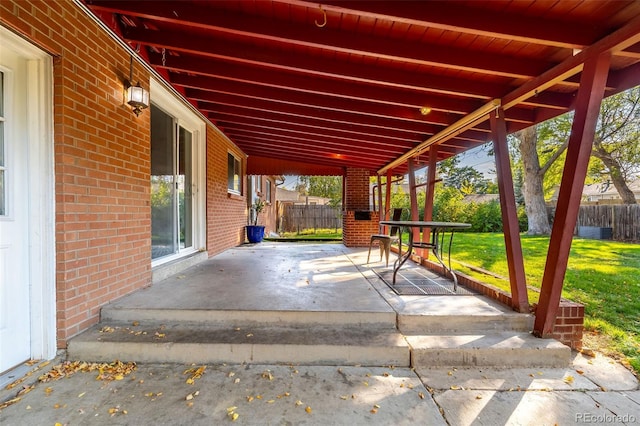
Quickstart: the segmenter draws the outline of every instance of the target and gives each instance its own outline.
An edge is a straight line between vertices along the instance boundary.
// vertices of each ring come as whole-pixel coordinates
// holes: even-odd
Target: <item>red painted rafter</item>
[[[358,139],[350,139],[342,137],[337,137],[326,134],[320,133],[303,132],[273,127],[246,125],[240,125],[232,123],[221,123],[220,125],[225,131],[225,133],[234,134],[241,132],[245,134],[252,134],[258,136],[267,135],[278,138],[294,140],[304,142],[311,140],[319,144],[319,146],[333,147],[338,151],[342,147],[359,150],[364,155],[379,153],[386,158],[390,155],[399,155],[415,144],[398,142],[392,143],[375,140],[370,141]]]
[[[392,41],[387,38],[370,35],[366,37],[352,37],[350,33],[344,33],[333,31],[310,31],[309,25],[303,25],[289,21],[278,22],[227,10],[212,11],[208,13],[203,13],[202,7],[186,4],[158,2],[151,8],[137,2],[104,2],[94,1],[91,7],[96,10],[104,10],[163,22],[194,27],[273,42],[293,44],[313,48],[334,50],[333,51],[398,61],[420,65],[425,65],[512,77],[533,77],[554,64],[543,59],[517,58],[511,55],[503,55],[492,53],[481,53],[473,50],[441,45],[407,41],[400,44]]]
[[[567,48],[580,48],[590,44],[606,33],[607,28],[599,28],[595,26],[587,26],[566,20],[546,18],[545,25],[540,25],[540,18],[513,13],[482,10],[466,3],[446,1],[430,1],[427,6],[418,2],[391,2],[335,1],[329,0],[321,3],[326,11],[355,14],[375,19],[385,19],[402,23],[489,37]],[[312,8],[317,7],[317,3],[295,0],[285,2]]]

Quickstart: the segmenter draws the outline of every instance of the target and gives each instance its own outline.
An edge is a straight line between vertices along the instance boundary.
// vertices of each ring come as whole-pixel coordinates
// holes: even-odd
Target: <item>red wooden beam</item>
[[[107,10],[128,15],[144,17],[148,19],[223,32],[233,35],[248,37],[279,44],[292,44],[303,46],[402,62],[511,77],[532,77],[554,65],[547,61],[501,54],[490,54],[421,41],[411,42],[405,40],[400,44],[386,37],[370,34],[366,37],[352,37],[350,33],[339,31],[309,31],[309,26],[289,20],[280,22],[226,10],[214,11],[207,11],[201,7],[172,3],[166,6],[161,2],[155,2],[153,9],[133,2],[101,3],[96,2],[91,8],[97,10]],[[167,40],[176,35],[168,34]]]
[[[592,147],[597,121],[612,54],[608,51],[597,55],[587,57],[582,74],[580,88],[577,95],[577,105],[572,126],[561,184],[542,283],[539,303],[536,313],[534,328],[534,334],[540,337],[548,337],[552,336],[556,316],[560,301],[575,226]]]
[[[503,228],[506,250],[512,299],[512,307],[519,312],[529,312],[529,305],[522,249],[511,168],[508,149],[506,126],[503,109],[499,108],[496,112],[498,116],[491,114],[490,121],[493,132],[493,145],[495,153],[496,168],[503,224]]]
[[[571,21],[555,20],[544,26],[540,25],[540,20],[536,17],[502,11],[493,11],[477,9],[467,3],[441,1],[427,6],[420,2],[375,2],[327,0],[322,2],[324,10],[339,12],[351,9],[358,15],[379,19],[388,19],[409,24],[479,35],[567,48],[579,48],[590,44],[601,35],[602,29],[593,28]],[[287,0],[288,2],[313,7],[316,3],[307,1]]]
[[[411,220],[415,221],[419,220],[419,213],[417,201],[416,184],[415,173],[416,167],[414,158],[409,158],[407,161],[408,170],[409,188],[409,192],[411,215]],[[411,228],[409,232],[413,232],[413,241],[420,241],[420,229],[416,228]],[[414,251],[419,255],[422,256],[422,249],[418,249]]]
[[[423,220],[430,221],[433,219],[433,212],[435,192],[436,176],[436,170],[438,159],[438,154],[439,148],[436,144],[429,149],[429,163],[427,171],[427,184],[425,197],[424,214]],[[430,241],[430,229],[423,230],[422,241],[426,243]],[[429,250],[423,250],[423,257],[428,258],[429,256]]]

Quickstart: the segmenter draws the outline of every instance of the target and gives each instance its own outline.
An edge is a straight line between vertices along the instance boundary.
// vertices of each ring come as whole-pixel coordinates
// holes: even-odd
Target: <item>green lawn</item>
[[[562,294],[565,298],[585,305],[585,329],[603,337],[597,340],[603,346],[596,349],[613,351],[623,354],[635,371],[640,373],[640,244],[632,244],[575,238],[573,242]],[[452,259],[485,269],[499,275],[508,277],[503,235],[494,233],[456,233],[452,250]],[[539,288],[542,280],[548,246],[549,238],[522,235],[522,242],[527,282],[529,286]],[[507,281],[474,271],[454,261],[454,268],[478,279],[509,291],[509,285]],[[538,293],[532,290],[529,294],[530,303],[538,303]]]
[[[280,233],[277,239],[298,240],[331,240],[331,239],[339,241],[342,239],[342,229],[331,229],[309,229],[303,230],[299,232],[286,232]]]

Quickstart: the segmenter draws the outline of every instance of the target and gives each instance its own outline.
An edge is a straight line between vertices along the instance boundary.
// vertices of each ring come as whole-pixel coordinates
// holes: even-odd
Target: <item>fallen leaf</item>
[[[271,372],[270,370],[266,370],[262,373],[261,377],[267,379],[271,381],[275,378],[274,377]]]
[[[424,393],[420,392],[419,391],[418,395],[420,399],[424,399],[425,397]]]
[[[459,386],[455,385],[451,385],[450,388],[452,390],[459,390],[462,388]]]
[[[11,399],[4,402],[0,404],[0,410],[1,410],[7,407],[20,401],[21,399],[20,397],[16,397],[16,398]]]
[[[312,413],[312,410],[310,406],[307,406],[305,409],[306,412],[310,414]]]
[[[296,406],[299,406],[303,404],[304,403],[300,400],[297,400],[295,403]]]
[[[564,378],[565,383],[570,384],[572,384],[574,381],[574,377],[570,375]]]
[[[86,393],[87,392],[83,392],[79,394],[78,397],[78,398],[82,398]]]

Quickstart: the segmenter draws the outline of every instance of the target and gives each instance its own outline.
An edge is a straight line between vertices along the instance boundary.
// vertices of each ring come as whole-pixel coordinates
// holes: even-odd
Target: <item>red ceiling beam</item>
[[[275,69],[295,71],[318,76],[331,77],[389,87],[429,93],[438,93],[486,99],[504,94],[504,85],[491,82],[479,82],[463,77],[444,77],[440,74],[421,72],[408,73],[404,70],[392,66],[394,63],[364,67],[360,64],[322,59],[307,52],[298,52],[294,55],[280,49],[274,49],[263,46],[259,48],[254,45],[229,41],[223,43],[211,41],[194,44],[193,37],[169,36],[159,31],[136,29],[129,29],[126,36],[131,42],[145,44],[198,55],[197,61],[202,61],[202,56],[247,64],[252,64]],[[212,68],[198,63],[194,69]],[[185,62],[182,66],[187,67],[191,63]]]
[[[417,109],[426,105],[435,111],[463,114],[473,110],[484,102],[477,100],[467,100],[461,97],[454,97],[400,88],[393,88],[372,82],[361,82],[345,80],[337,73],[331,77],[315,75],[312,79],[301,70],[297,72],[275,68],[264,70],[260,64],[237,64],[219,60],[188,55],[184,56],[168,56],[163,62],[161,54],[151,54],[150,63],[158,68],[163,68],[211,77],[216,77],[210,84],[218,90],[225,90],[229,92],[244,93],[254,90],[259,91],[253,96],[260,97],[261,91],[272,98],[268,88],[278,88],[284,90],[279,97],[297,97],[297,102],[302,102],[309,93],[348,99],[361,100],[399,106],[404,106]]]
[[[348,148],[364,155],[399,155],[409,148],[406,143],[397,143],[393,144],[374,141],[358,140],[351,140],[344,138],[338,138],[320,134],[316,134],[296,132],[278,128],[253,127],[230,124],[228,125],[220,125],[226,134],[238,134],[253,135],[257,137],[266,136],[271,137],[275,140],[279,138],[284,142],[288,140],[293,141],[298,141],[306,145],[310,140],[315,144],[317,149],[326,148],[338,150]]]
[[[307,163],[299,161],[293,161],[252,155],[247,160],[247,174],[268,175],[283,175],[332,176],[342,176],[344,172],[344,168],[340,167],[319,165],[315,163]]]
[[[623,27],[614,32],[556,66],[543,73],[539,76],[525,83],[509,94],[502,98],[502,107],[506,109],[512,107],[525,100],[543,91],[557,83],[577,74],[582,71],[585,61],[590,57],[606,52],[613,53],[621,50],[640,42],[640,16],[638,16]]]
[[[206,11],[203,5],[196,5],[156,2],[152,11],[142,3],[128,2],[106,3],[95,1],[91,8],[95,10],[103,10],[170,23],[224,32],[231,34],[252,37],[257,39],[322,49],[328,49],[340,52],[409,63],[519,78],[524,77],[532,77],[553,66],[551,62],[504,55],[482,53],[470,50],[420,42],[405,42],[399,44],[385,37],[370,35],[366,37],[353,37],[351,33],[338,31],[310,31],[310,27],[286,21],[279,23],[272,19],[266,20],[260,17],[219,9]]]
[[[414,140],[416,134],[423,140],[429,133],[424,132],[431,129],[438,130],[436,126],[415,125],[416,123],[399,120],[387,119],[366,116],[362,117],[328,111],[290,107],[285,110],[281,108],[277,111],[262,109],[258,109],[248,106],[219,105],[212,103],[201,105],[201,109],[209,112],[209,118],[215,123],[218,117],[231,116],[245,118],[251,118],[295,124],[303,123],[308,126],[322,128],[340,128],[352,129],[358,133],[366,133],[373,132],[377,134],[386,134],[390,131],[394,138],[399,137],[406,140]],[[476,131],[470,130],[458,136],[455,140],[467,141],[475,145],[485,143],[489,138],[489,133],[482,131]]]
[[[390,146],[396,147],[409,148],[420,142],[419,138],[412,141],[405,139],[395,139],[385,138],[374,135],[362,136],[363,135],[356,136],[351,134],[347,134],[331,129],[315,129],[297,125],[293,123],[286,125],[277,125],[274,123],[262,120],[250,120],[252,119],[239,120],[231,116],[227,121],[218,116],[217,126],[225,129],[238,128],[251,129],[255,131],[265,130],[270,131],[280,130],[292,134],[296,134],[308,137],[328,137],[332,138],[336,141],[340,140],[344,143],[352,143],[372,145],[372,148],[385,149]]]
[[[580,48],[590,44],[607,32],[607,28],[583,25],[570,21],[545,19],[545,25],[540,25],[540,20],[535,17],[500,11],[493,11],[474,9],[472,5],[448,1],[432,1],[426,6],[420,2],[391,2],[335,1],[322,1],[322,8],[329,12],[348,13],[378,19],[392,20],[408,24],[497,38],[565,48]],[[287,0],[286,3],[292,3],[308,7],[317,7],[317,3],[305,1]]]
[[[301,117],[297,117],[294,119],[285,115],[263,113],[258,117],[250,112],[242,113],[238,108],[232,113],[225,113],[218,111],[211,111],[211,119],[217,124],[223,125],[225,123],[247,124],[280,127],[292,130],[323,132],[335,136],[350,136],[367,139],[369,137],[374,137],[385,138],[391,141],[405,142],[408,141],[419,141],[423,139],[423,135],[417,133],[401,132],[388,129],[375,129],[355,124],[350,125],[341,123],[332,122],[322,123],[318,120]]]

